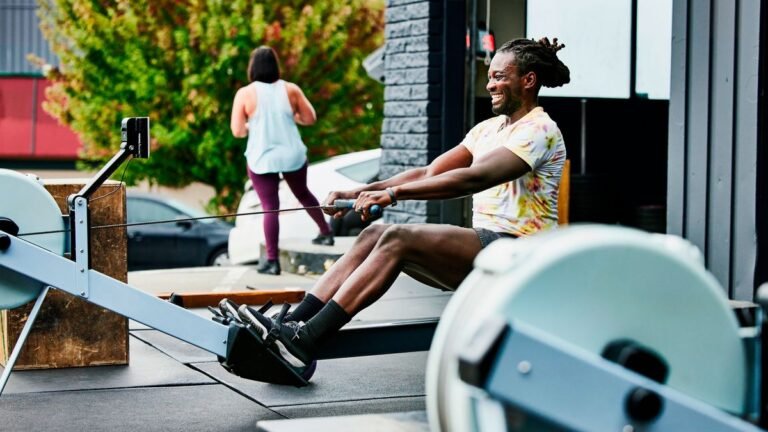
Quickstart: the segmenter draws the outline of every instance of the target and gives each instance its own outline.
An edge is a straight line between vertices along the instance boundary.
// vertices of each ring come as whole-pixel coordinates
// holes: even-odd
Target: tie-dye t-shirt
[[[475,162],[487,153],[500,147],[505,147],[513,152],[531,167],[530,171],[518,179],[499,185],[473,195],[473,227],[522,236],[529,235],[541,230],[556,227],[558,221],[557,206],[559,183],[566,156],[566,150],[561,133],[556,124],[541,107],[537,107],[516,122],[503,128],[506,116],[498,116],[487,120],[474,127],[461,143],[471,152]]]

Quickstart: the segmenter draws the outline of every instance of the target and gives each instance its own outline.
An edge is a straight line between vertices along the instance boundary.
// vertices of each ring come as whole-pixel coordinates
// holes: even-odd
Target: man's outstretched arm
[[[426,167],[420,167],[411,169],[398,174],[388,179],[371,183],[349,191],[335,191],[330,193],[324,203],[329,204],[338,199],[356,199],[360,193],[366,191],[382,191],[387,188],[408,183],[426,179],[457,169],[469,167],[472,163],[473,157],[464,145],[458,145],[442,155],[441,155]],[[332,214],[336,217],[341,217],[344,212],[331,210],[326,210],[326,213]]]
[[[449,199],[469,195],[518,178],[530,171],[531,167],[522,159],[513,152],[506,148],[499,148],[487,154],[470,166],[448,170],[436,175],[392,186],[391,186],[397,200],[414,199]],[[359,193],[355,207],[361,207],[366,209],[375,204],[383,207],[392,203],[387,191],[368,190]]]
[[[470,195],[518,178],[531,171],[531,167],[521,158],[507,148],[499,148],[485,155],[474,164],[468,167],[452,170],[430,178],[404,184],[393,188],[398,199],[447,199]]]

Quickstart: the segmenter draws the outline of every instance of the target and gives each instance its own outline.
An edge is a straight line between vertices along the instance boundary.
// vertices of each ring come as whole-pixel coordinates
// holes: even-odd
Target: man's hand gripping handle
[[[345,199],[338,199],[333,202],[335,209],[354,209],[355,200]],[[377,217],[381,215],[382,211],[381,206],[374,204],[369,208],[369,214],[373,217]]]

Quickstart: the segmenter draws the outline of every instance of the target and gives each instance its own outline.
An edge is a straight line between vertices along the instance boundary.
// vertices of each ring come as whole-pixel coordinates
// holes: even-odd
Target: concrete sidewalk
[[[161,270],[152,270],[129,272],[128,277],[128,283],[133,286],[144,291],[155,294],[173,292],[179,293],[196,292],[218,292],[239,291],[255,289],[301,288],[306,290],[311,288],[319,276],[315,275],[300,275],[284,272],[278,276],[258,274],[255,266],[229,266],[225,267],[207,267]]]

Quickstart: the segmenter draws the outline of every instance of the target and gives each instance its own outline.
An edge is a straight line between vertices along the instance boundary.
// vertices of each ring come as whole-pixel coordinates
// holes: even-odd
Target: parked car
[[[312,164],[308,167],[307,183],[310,190],[321,203],[331,191],[351,189],[376,180],[379,172],[380,148],[340,155]],[[264,242],[263,215],[245,215],[236,217],[235,226],[229,234],[229,256],[232,264],[254,263],[259,261],[260,245]],[[280,229],[279,239],[294,238],[306,239],[307,243],[319,233],[317,227],[306,211],[279,212]],[[356,236],[371,222],[363,222],[355,212],[348,212],[343,219],[331,219],[334,236]],[[261,211],[261,203],[249,180],[245,184],[245,191],[237,210],[237,214]],[[285,209],[302,207],[301,203],[293,195],[285,182],[281,180],[279,188],[280,208]]]
[[[228,265],[228,235],[233,225],[217,219],[207,219],[190,221],[184,219],[207,216],[205,213],[168,198],[155,195],[129,192],[127,196],[127,223],[135,223],[177,219],[179,221],[159,224],[132,226],[127,227],[128,239],[128,270]]]

